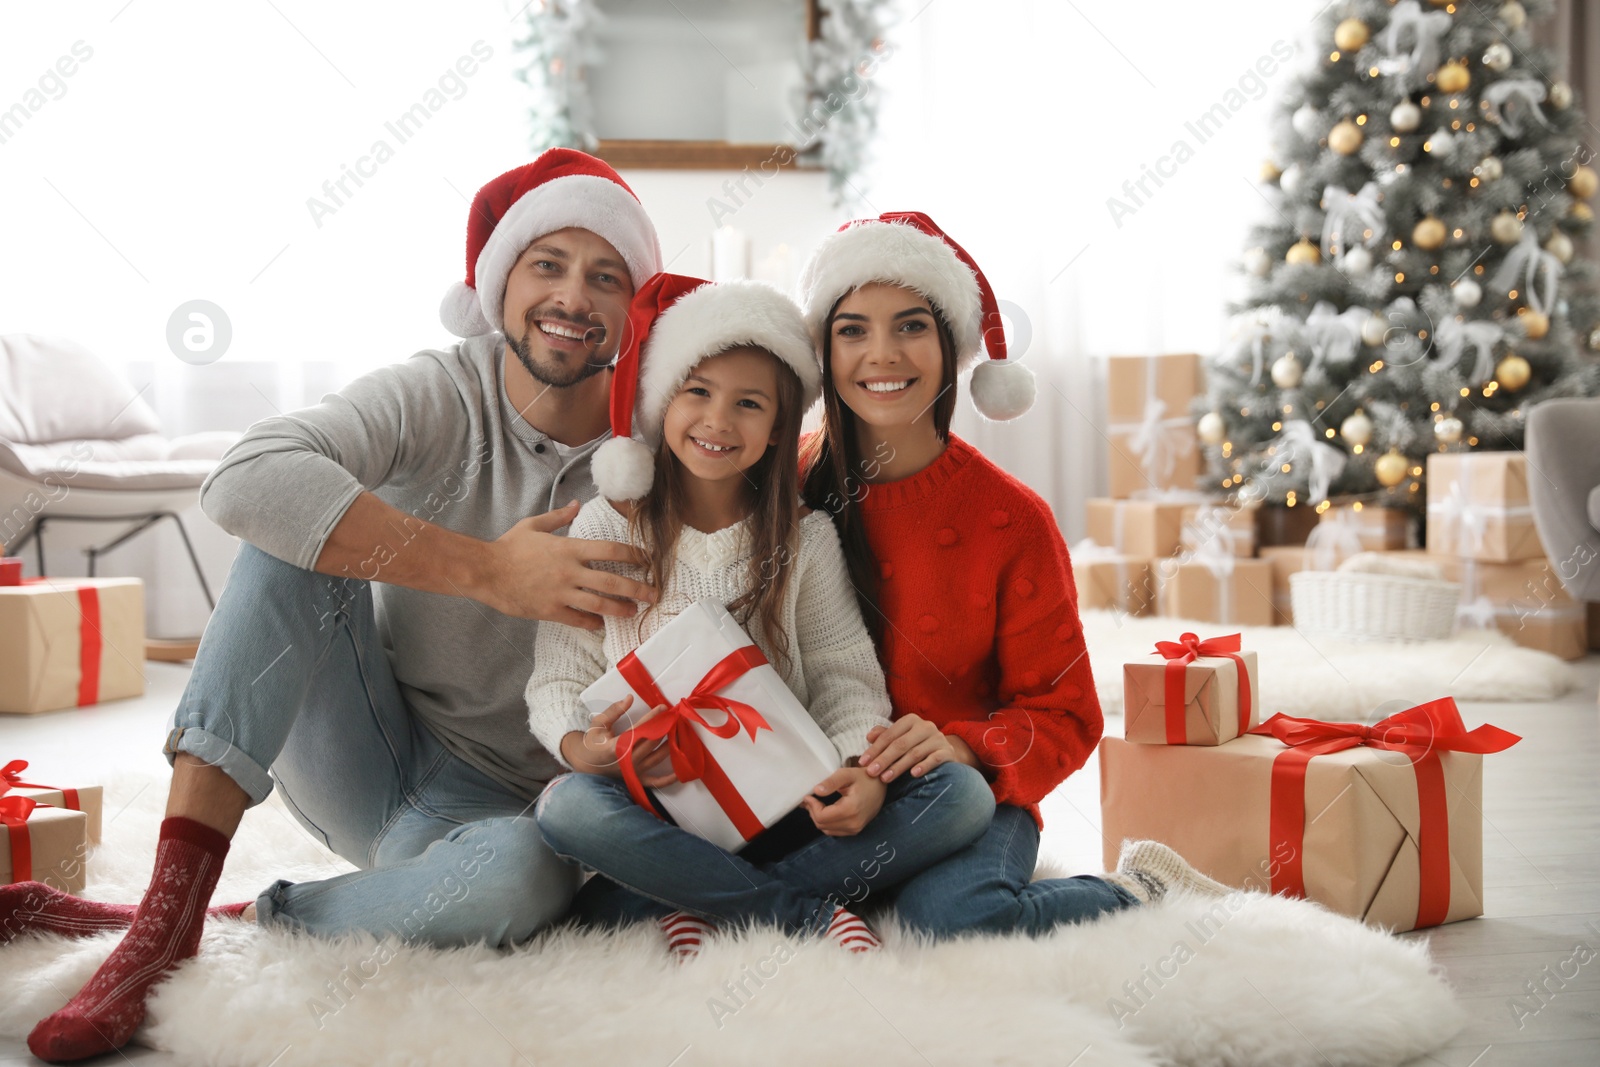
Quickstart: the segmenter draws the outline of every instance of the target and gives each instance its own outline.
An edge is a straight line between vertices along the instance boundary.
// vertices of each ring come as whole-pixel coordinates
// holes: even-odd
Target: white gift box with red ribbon
[[[580,694],[585,708],[597,714],[629,694],[636,698],[617,726],[627,731],[618,738],[618,755],[630,793],[640,805],[654,811],[629,757],[632,746],[666,738],[679,781],[652,792],[677,825],[733,853],[793,810],[812,789],[841,766],[841,757],[830,740],[724,606],[710,599],[692,604]],[[650,717],[651,708],[666,703],[666,713]]]

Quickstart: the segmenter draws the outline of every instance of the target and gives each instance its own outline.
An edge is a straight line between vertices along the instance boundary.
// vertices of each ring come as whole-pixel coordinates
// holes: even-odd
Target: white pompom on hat
[[[738,347],[753,346],[770,352],[796,373],[802,386],[802,411],[813,405],[821,390],[820,372],[806,322],[795,303],[776,289],[760,282],[734,281],[714,284],[703,279],[665,273],[653,276],[634,295],[611,386],[610,415],[614,437],[597,449],[590,468],[600,494],[610,500],[637,500],[647,495],[653,484],[655,453],[659,447],[667,406],[695,366],[707,358]]]
[[[1016,359],[1008,358],[1003,322],[992,288],[972,258],[926,215],[919,212],[890,212],[876,218],[851,221],[823,241],[804,269],[800,280],[801,302],[819,354],[831,311],[840,299],[866,284],[883,283],[909,288],[930,301],[949,328],[955,345],[958,374],[977,364],[970,386],[975,409],[989,420],[1004,421],[1018,417],[1030,409],[1036,394],[1034,375]]]
[[[530,163],[500,175],[483,186],[474,197],[468,220],[465,281],[452,284],[440,306],[441,321],[455,336],[471,337],[503,329],[502,316],[506,281],[520,256],[536,239],[564,228],[580,228],[595,233],[613,246],[622,257],[636,284],[660,271],[662,259],[656,231],[638,199],[616,171],[601,160],[580,151],[558,148],[547,150]]]

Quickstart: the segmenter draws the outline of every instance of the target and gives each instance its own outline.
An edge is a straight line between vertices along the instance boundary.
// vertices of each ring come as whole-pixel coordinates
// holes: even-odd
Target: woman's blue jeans
[[[276,882],[257,901],[258,922],[330,936],[359,931],[438,946],[515,944],[566,915],[579,880],[577,872],[544,843],[527,801],[448,751],[410,712],[396,684],[374,615],[368,582],[332,577],[293,567],[245,543],[205,632],[188,686],[175,713],[165,749],[169,761],[185,752],[225,771],[257,804],[275,788],[306,831],[361,870],[318,882]]]

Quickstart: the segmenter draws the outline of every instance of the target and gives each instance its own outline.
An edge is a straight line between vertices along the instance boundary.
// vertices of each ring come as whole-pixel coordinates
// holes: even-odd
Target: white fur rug
[[[888,930],[886,951],[865,958],[787,940],[769,928],[718,938],[695,962],[673,965],[653,929],[619,935],[557,932],[515,952],[416,949],[362,937],[331,942],[268,932],[242,923],[212,923],[200,954],[158,989],[141,1042],[171,1051],[181,1063],[226,1065],[619,1063],[652,1065],[865,1063],[953,1065],[1362,1065],[1402,1064],[1442,1044],[1462,1027],[1466,1015],[1430,963],[1425,942],[1400,940],[1302,902],[1241,893],[1222,901],[1177,900],[1039,938],[980,939],[928,947]],[[0,949],[8,993],[0,1002],[0,1032],[20,1037],[83,983],[116,942],[108,935],[85,943],[31,937]],[[310,841],[275,801],[247,814],[216,900],[249,899],[274,877],[311,878],[349,869]],[[148,874],[166,783],[121,781],[108,786],[106,845],[92,857],[90,896],[136,900]]]
[[[1262,718],[1278,713],[1318,719],[1357,721],[1386,702],[1405,700],[1416,703],[1448,695],[1464,701],[1529,702],[1554,700],[1580,685],[1580,675],[1572,665],[1548,653],[1521,647],[1497,631],[1470,630],[1459,632],[1451,640],[1408,644],[1359,643],[1309,639],[1292,627],[1237,627],[1163,618],[1129,617],[1106,611],[1084,611],[1083,623],[1096,685],[1106,714],[1122,712],[1122,666],[1126,662],[1150,658],[1157,640],[1175,640],[1184,632],[1194,632],[1203,638],[1240,632],[1244,649],[1257,651]]]

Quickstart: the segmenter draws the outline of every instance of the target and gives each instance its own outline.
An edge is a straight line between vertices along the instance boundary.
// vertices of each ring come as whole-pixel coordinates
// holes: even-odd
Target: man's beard
[[[533,307],[525,316],[525,329],[521,338],[506,337],[507,344],[516,355],[520,363],[535,380],[550,388],[569,388],[584,381],[610,366],[611,361],[608,357],[599,362],[600,354],[596,352],[572,366],[552,365],[541,365],[532,358],[532,334],[538,329],[534,319],[543,318],[570,324],[576,328],[590,330],[600,330],[603,338],[605,330],[603,326],[586,324],[557,312],[549,312]]]

